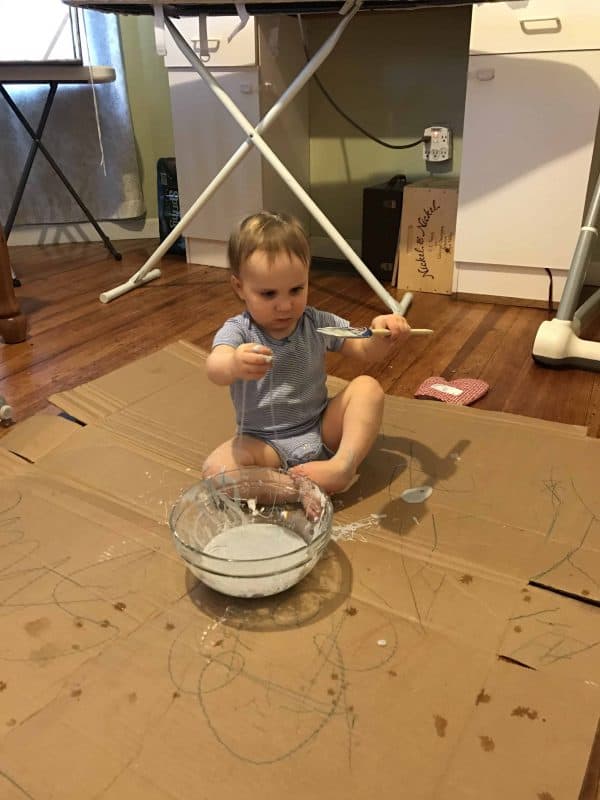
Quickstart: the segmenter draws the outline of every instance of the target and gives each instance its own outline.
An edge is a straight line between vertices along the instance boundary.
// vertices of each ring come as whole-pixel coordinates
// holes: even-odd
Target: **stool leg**
[[[56,174],[72,197],[79,206],[88,220],[92,225],[115,260],[122,260],[122,255],[115,248],[109,238],[104,232],[92,214],[66,177],[57,163],[45,146],[21,111],[8,93],[0,85],[0,92],[35,144],[35,148],[32,153],[32,161],[38,149],[44,156]],[[50,105],[56,91],[57,82],[50,82],[51,97],[49,99]],[[49,104],[46,116],[50,109]]]
[[[5,238],[9,237],[17,214],[32,167],[47,121],[57,89],[57,83],[51,83],[38,126],[34,132],[32,128],[32,143],[16,190],[14,199],[8,214],[4,227]],[[4,87],[0,84],[0,91],[9,106],[14,102]]]
[[[14,291],[7,247],[3,229],[0,224],[0,335],[8,345],[24,341],[26,337],[27,322],[26,318],[21,312]]]

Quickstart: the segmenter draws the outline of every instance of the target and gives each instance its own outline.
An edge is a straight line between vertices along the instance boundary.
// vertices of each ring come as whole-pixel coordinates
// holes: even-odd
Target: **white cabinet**
[[[181,211],[186,211],[245,139],[245,134],[193,69],[170,66],[169,71],[176,157]],[[185,230],[187,261],[212,266],[226,267],[226,242],[233,227],[244,217],[262,209],[288,211],[307,223],[307,215],[300,203],[255,149],[251,149]],[[304,60],[297,32],[297,24],[288,17],[271,17],[256,18],[258,65],[211,71],[246,117],[256,125],[301,68]],[[308,97],[305,88],[269,128],[264,137],[299,182],[307,187],[309,178]],[[253,63],[254,55],[238,51],[238,60]],[[224,46],[219,49],[222,62],[232,61]],[[176,56],[169,56],[171,65],[178,62]],[[186,38],[194,32],[187,29]]]
[[[534,0],[530,2],[488,4],[493,12],[485,21],[495,24],[494,32],[484,27],[482,17],[474,17],[486,7],[475,7],[471,44],[496,41],[500,54],[472,54],[469,61],[455,249],[455,289],[462,294],[490,295],[544,302],[548,296],[548,267],[554,272],[554,300],[559,299],[577,239],[584,210],[600,108],[600,50],[583,49],[531,52],[502,53],[504,44],[513,41],[527,5],[527,20],[559,17],[562,31],[570,32],[575,43],[575,32],[581,33],[585,0]],[[600,22],[594,2],[587,22],[600,32]],[[500,21],[517,23],[506,33]],[[572,8],[578,25],[568,26]],[[600,35],[595,35],[596,47],[600,48]],[[541,33],[536,40],[546,42]]]
[[[492,53],[549,52],[564,50],[598,49],[600,45],[600,2],[596,0],[513,0],[509,2],[500,2],[477,4],[473,6],[470,42],[470,54]]]

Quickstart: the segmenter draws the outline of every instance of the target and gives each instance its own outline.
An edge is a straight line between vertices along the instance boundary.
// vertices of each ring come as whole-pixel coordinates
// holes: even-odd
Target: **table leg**
[[[20,310],[14,291],[7,246],[2,226],[0,224],[0,335],[8,345],[24,341],[26,337],[27,320]]]

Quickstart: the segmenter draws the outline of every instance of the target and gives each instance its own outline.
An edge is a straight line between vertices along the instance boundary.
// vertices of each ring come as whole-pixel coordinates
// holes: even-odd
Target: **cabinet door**
[[[568,269],[582,219],[600,105],[600,51],[494,56],[472,56],[469,63],[455,250],[455,261],[489,264]]]
[[[586,49],[597,49],[600,44],[600,0],[513,0],[509,2],[480,3],[473,6],[470,42],[470,53],[496,53],[539,52]]]
[[[208,184],[244,140],[245,134],[195,72],[188,70],[169,73],[179,193],[182,214],[187,211]],[[261,167],[258,151],[252,149],[228,177],[185,230],[185,236],[221,241],[226,241],[233,227],[241,218],[262,208]],[[258,93],[258,70],[253,69],[214,74],[217,79],[243,113],[255,125],[258,121],[259,108]]]

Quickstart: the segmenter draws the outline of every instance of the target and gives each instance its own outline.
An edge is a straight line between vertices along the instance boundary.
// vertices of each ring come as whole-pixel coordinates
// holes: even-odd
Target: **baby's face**
[[[270,257],[264,251],[256,250],[242,266],[239,277],[232,276],[232,285],[237,294],[245,303],[248,311],[256,323],[272,338],[283,339],[293,332],[307,305],[309,267],[296,256],[285,251]]]

